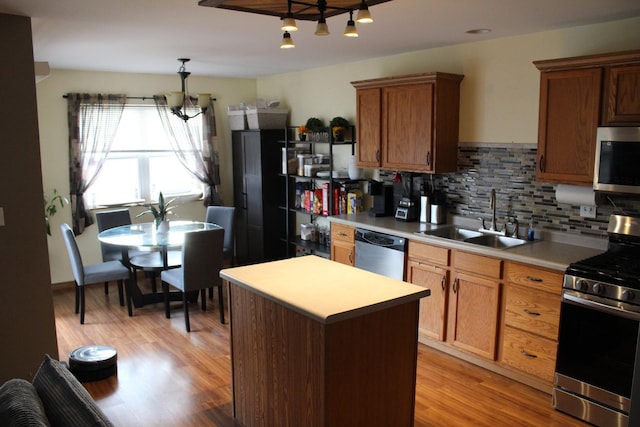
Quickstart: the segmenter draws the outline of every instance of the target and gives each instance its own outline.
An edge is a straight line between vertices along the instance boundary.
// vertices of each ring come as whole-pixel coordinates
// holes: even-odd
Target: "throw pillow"
[[[44,408],[42,403],[33,385],[24,379],[12,379],[5,382],[0,388],[0,425],[8,427],[49,427]]]
[[[46,355],[33,380],[33,384],[38,393],[43,404],[51,426],[79,427],[98,426],[113,426],[87,391],[68,369],[59,362]]]

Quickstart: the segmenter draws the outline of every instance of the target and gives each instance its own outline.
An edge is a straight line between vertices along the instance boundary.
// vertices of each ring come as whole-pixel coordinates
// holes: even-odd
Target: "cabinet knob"
[[[444,291],[446,286],[446,282],[445,278],[446,279],[444,274],[442,275],[441,284],[442,290]]]
[[[376,153],[376,161],[379,162],[380,162],[380,150],[377,150]]]
[[[455,279],[452,286],[454,294],[455,293],[457,293],[458,278],[455,278]]]
[[[544,155],[543,155],[541,156],[540,157],[539,164],[539,168],[540,172],[544,172]]]
[[[430,167],[431,165],[431,152],[428,152],[426,156],[426,165]]]

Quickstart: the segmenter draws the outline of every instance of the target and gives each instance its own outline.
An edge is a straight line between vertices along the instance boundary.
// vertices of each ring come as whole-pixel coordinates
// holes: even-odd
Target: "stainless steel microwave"
[[[640,194],[640,127],[598,127],[597,132],[597,140],[595,158],[594,177],[593,186],[594,190],[621,193],[631,193]]]

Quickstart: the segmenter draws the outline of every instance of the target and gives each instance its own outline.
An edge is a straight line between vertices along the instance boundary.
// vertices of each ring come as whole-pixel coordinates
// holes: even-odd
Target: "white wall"
[[[539,72],[531,62],[538,60],[576,56],[640,48],[640,17],[620,21],[500,39],[483,41],[415,52],[300,72],[278,75],[258,80],[258,96],[267,99],[279,99],[291,108],[291,124],[302,124],[313,115],[327,121],[338,114],[351,120],[355,120],[355,92],[350,81],[434,71],[465,74],[461,89],[460,141],[482,143],[535,143],[537,139],[539,84]],[[367,43],[362,36],[357,42]]]
[[[226,106],[259,98],[278,99],[290,110],[290,124],[302,124],[311,116],[321,117],[325,122],[339,115],[355,122],[355,91],[349,82],[356,80],[433,71],[451,72],[465,75],[461,88],[460,141],[470,143],[535,143],[537,139],[539,74],[532,61],[640,48],[640,18],[613,22],[433,49],[293,73],[282,74],[256,80],[201,78],[190,76],[190,92],[211,92],[218,100],[216,104],[219,129],[224,202],[232,204],[230,132],[227,125]],[[37,85],[44,189],[48,194],[55,188],[68,194],[68,174],[66,114],[66,102],[61,98],[64,93],[76,91],[123,93],[133,96],[161,93],[177,86],[179,82],[177,75],[145,75],[52,70],[52,76]],[[58,226],[61,221],[70,221],[70,212],[66,211],[53,219],[54,237],[49,238],[52,283],[72,280]],[[95,227],[90,227],[78,240],[86,262],[96,262],[100,259]],[[200,206],[184,206],[184,216],[202,217]],[[337,161],[337,167],[345,167],[346,161],[342,158]],[[357,42],[367,43],[362,37]]]
[[[132,96],[147,96],[179,89],[180,81],[177,74],[163,75],[133,74],[60,70],[52,70],[51,75],[36,85],[42,163],[43,185],[45,194],[50,195],[55,187],[62,194],[69,195],[68,155],[67,102],[62,96],[69,92],[114,93],[123,93]],[[188,78],[190,93],[209,92],[215,97],[216,119],[218,126],[218,136],[217,147],[220,154],[223,202],[228,205],[233,205],[232,180],[231,145],[230,132],[226,115],[227,106],[256,99],[256,80],[250,79],[209,78],[192,76]],[[48,237],[51,275],[51,283],[67,282],[73,280],[68,258],[59,229],[59,224],[72,221],[70,209],[65,208],[51,220],[52,237]],[[85,263],[101,262],[100,248],[97,239],[97,226],[91,225],[77,239]],[[178,206],[175,210],[181,219],[200,220],[204,218],[205,207],[199,201]],[[132,216],[143,210],[142,208],[131,208]],[[142,217],[139,221],[149,221],[150,217]]]

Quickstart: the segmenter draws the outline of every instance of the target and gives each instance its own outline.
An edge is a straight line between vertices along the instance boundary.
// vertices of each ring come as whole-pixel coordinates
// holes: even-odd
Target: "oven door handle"
[[[610,314],[615,316],[627,318],[636,321],[640,321],[640,312],[630,310],[632,306],[628,304],[620,303],[618,307],[615,307],[598,301],[595,296],[588,295],[569,290],[564,290],[562,298],[563,302],[572,303],[570,304],[585,306],[604,313]],[[632,307],[639,311],[640,309]]]

